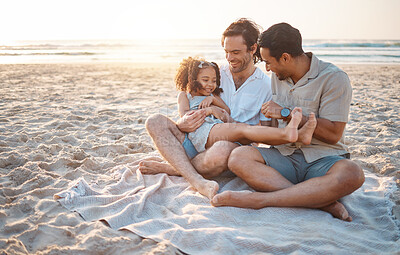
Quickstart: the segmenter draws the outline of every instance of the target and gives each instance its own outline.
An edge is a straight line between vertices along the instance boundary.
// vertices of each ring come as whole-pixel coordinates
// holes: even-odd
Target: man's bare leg
[[[348,221],[352,220],[347,211],[341,203],[337,202],[338,199],[353,192],[361,186],[364,181],[364,175],[362,169],[352,161],[344,159],[339,161],[334,164],[325,176],[313,178],[301,183],[294,185],[290,182],[274,169],[266,165],[261,155],[256,148],[249,147],[240,147],[233,151],[229,160],[228,165],[231,170],[258,192],[244,192],[226,191],[215,196],[211,203],[216,206],[233,206],[257,209],[268,206],[318,208],[330,213],[335,217]]]
[[[206,178],[210,178],[215,177],[220,175],[223,171],[228,170],[228,162],[229,156],[232,151],[240,145],[227,141],[217,141],[209,148],[192,159],[192,163],[200,174]]]
[[[203,195],[208,197],[210,200],[217,192],[219,187],[216,182],[204,179],[196,170],[191,163],[182,145],[184,139],[184,135],[176,126],[176,124],[165,116],[158,114],[149,117],[146,121],[146,128],[153,141],[161,155],[169,162],[174,169],[178,172],[198,191]]]
[[[191,162],[199,174],[206,178],[210,178],[215,177],[219,175],[224,171],[228,169],[228,159],[231,152],[234,148],[238,147],[238,144],[225,141],[218,141],[210,148],[194,157]],[[139,162],[139,170],[144,174],[149,174],[166,173],[170,175],[180,175],[171,165],[164,161],[160,158],[145,158]]]
[[[224,193],[218,194],[213,198],[212,203],[215,206],[232,206],[236,207],[258,209],[263,208],[268,206],[272,207],[273,205],[264,202],[268,199],[265,192],[238,191],[225,191]],[[320,209],[329,213],[334,217],[346,221],[352,221],[352,217],[348,213],[344,205],[336,201],[324,207],[314,207],[310,206],[309,208]],[[297,207],[293,206],[275,205],[281,207]],[[308,207],[306,206],[296,206],[299,207]]]
[[[147,157],[136,161],[130,164],[135,165],[139,165],[138,169],[144,174],[151,174],[166,173],[170,175],[180,176],[180,173],[179,173],[167,162],[163,159],[159,157],[155,156],[150,156],[152,157]]]

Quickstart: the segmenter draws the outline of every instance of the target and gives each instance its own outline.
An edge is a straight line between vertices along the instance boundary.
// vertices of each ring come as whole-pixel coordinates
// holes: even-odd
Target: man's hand
[[[225,123],[231,123],[235,122],[231,116],[223,109],[219,107],[215,106],[211,106],[210,108],[212,109],[212,115],[219,119]]]
[[[214,97],[212,96],[207,96],[199,105],[199,109],[201,109],[209,107],[213,102],[214,101]]]
[[[283,107],[272,101],[267,101],[269,102],[264,103],[261,108],[261,111],[267,118],[282,119],[281,112],[281,111],[283,108]]]
[[[202,125],[206,116],[206,112],[203,108],[202,110],[190,111],[189,111],[182,117],[176,122],[176,124],[179,130],[186,133],[189,133],[194,131]]]

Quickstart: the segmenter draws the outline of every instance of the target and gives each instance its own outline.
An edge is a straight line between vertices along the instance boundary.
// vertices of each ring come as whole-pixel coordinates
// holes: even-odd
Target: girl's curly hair
[[[220,73],[219,68],[217,64],[213,62],[207,62],[203,59],[197,58],[188,57],[188,58],[182,60],[176,74],[175,79],[176,86],[177,90],[187,92],[195,92],[202,88],[200,83],[197,79],[200,69],[199,65],[206,67],[210,66],[213,67],[216,73],[216,88],[212,94],[219,96],[222,91],[220,87]]]

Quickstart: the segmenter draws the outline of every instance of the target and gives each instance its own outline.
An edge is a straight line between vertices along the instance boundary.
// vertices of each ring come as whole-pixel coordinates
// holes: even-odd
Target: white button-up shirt
[[[270,120],[263,115],[260,110],[263,103],[272,100],[271,81],[267,75],[257,67],[254,73],[243,83],[237,91],[234,83],[233,78],[228,65],[223,65],[220,70],[221,74],[221,84],[220,86],[223,90],[221,97],[230,109],[232,118],[236,121],[252,125],[256,125],[261,121],[266,121]]]

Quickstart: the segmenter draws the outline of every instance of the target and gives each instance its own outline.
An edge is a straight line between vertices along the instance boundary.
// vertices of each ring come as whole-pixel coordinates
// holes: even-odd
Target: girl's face
[[[208,66],[208,67],[201,68],[198,75],[197,80],[202,86],[202,88],[198,90],[198,93],[203,96],[209,96],[216,88],[217,87],[216,82],[216,74],[215,70],[212,66]]]

